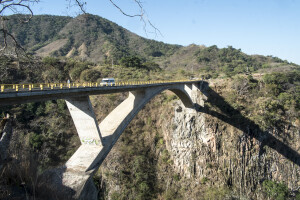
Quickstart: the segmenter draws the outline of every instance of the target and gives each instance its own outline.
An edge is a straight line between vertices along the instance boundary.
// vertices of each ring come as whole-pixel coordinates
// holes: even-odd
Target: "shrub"
[[[42,62],[47,65],[51,65],[52,66],[56,65],[59,61],[59,59],[58,58],[50,57],[46,57],[44,58],[43,58]]]
[[[288,190],[287,186],[283,183],[277,183],[273,181],[269,180],[265,180],[263,183],[263,190],[267,195],[269,197],[273,199],[280,200],[285,200],[288,194]]]
[[[98,78],[99,79],[101,75],[101,73],[99,71],[91,69],[90,69],[83,71],[80,76],[80,79],[84,81],[96,82]]]
[[[179,181],[180,180],[180,176],[181,175],[177,174],[173,176],[173,178],[175,181]]]
[[[175,200],[182,199],[181,196],[181,194],[176,191],[176,190],[172,188],[170,189],[169,189],[165,192],[164,197],[165,200]]]
[[[299,190],[298,195],[297,193],[295,199],[298,200],[300,200],[300,192]]]
[[[203,177],[200,182],[202,183],[200,184],[206,184],[209,179],[207,177]]]
[[[85,70],[88,69],[88,65],[83,63],[76,63],[74,67],[70,72],[70,78],[71,76],[72,80],[75,80],[79,78],[81,73]]]
[[[32,132],[31,131],[29,138],[29,143],[32,148],[37,150],[40,149],[43,143],[44,139],[43,135]]]
[[[125,67],[138,68],[142,68],[142,63],[141,59],[135,56],[130,56],[132,57],[124,57],[120,60],[120,64]]]
[[[204,199],[209,200],[213,200],[211,199],[218,200],[222,200],[226,198],[230,193],[229,189],[225,187],[221,187],[219,188],[215,187],[211,187],[205,192],[204,197]]]
[[[145,62],[147,63],[143,63],[143,65],[146,69],[150,71],[153,71],[158,72],[163,70],[159,67],[159,65],[153,62]]]

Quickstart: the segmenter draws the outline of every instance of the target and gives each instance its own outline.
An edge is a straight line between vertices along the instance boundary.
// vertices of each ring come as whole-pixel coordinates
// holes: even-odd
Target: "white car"
[[[100,84],[100,86],[114,86],[115,84],[115,79],[113,78],[103,78]]]

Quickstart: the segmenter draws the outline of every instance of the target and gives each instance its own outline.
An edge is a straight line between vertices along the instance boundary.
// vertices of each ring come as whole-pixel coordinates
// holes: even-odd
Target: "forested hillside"
[[[17,15],[7,16],[6,25],[9,31],[13,33],[21,45],[31,54],[43,57],[47,56],[73,58],[101,64],[110,63],[119,64],[121,59],[127,57],[134,56],[145,62],[156,62],[161,68],[170,70],[179,69],[189,72],[198,72],[199,70],[208,77],[216,77],[222,74],[228,76],[234,75],[234,74],[255,72],[260,69],[279,67],[286,69],[295,68],[296,65],[271,56],[247,55],[240,50],[230,46],[226,48],[219,48],[215,45],[210,47],[192,45],[185,47],[178,45],[172,45],[143,38],[125,29],[110,21],[95,15],[85,14],[75,18],[60,16],[49,16],[47,15],[35,16],[27,23],[23,23],[20,19],[25,15]]]
[[[168,56],[174,53],[181,46],[177,45],[170,45],[159,42],[153,40],[145,39],[134,34],[110,21],[95,15],[85,14],[75,18],[56,16],[34,16],[29,23],[23,23],[19,18],[25,16],[19,15],[13,15],[8,17],[7,24],[9,31],[13,33],[21,44],[31,53],[42,56],[57,56],[76,57],[95,62],[111,62],[113,58],[116,63],[123,57],[131,55],[135,55],[144,58]]]

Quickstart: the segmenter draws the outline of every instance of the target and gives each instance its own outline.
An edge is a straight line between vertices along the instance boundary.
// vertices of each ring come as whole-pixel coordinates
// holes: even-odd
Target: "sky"
[[[146,12],[145,16],[162,34],[154,34],[152,28],[148,25],[145,33],[144,25],[139,18],[132,18],[124,16],[118,9],[111,4],[109,0],[86,0],[87,3],[85,8],[88,13],[98,15],[116,23],[121,26],[141,36],[171,44],[177,44],[186,46],[192,44],[203,45],[207,46],[216,45],[220,48],[230,46],[239,49],[248,54],[272,55],[296,64],[300,64],[300,0],[142,0],[143,6]],[[68,15],[74,17],[81,13],[77,6],[72,6],[69,8],[68,0],[41,0],[39,4],[34,4],[32,7],[34,14]],[[139,8],[133,0],[114,0],[114,2],[128,14],[139,14]]]

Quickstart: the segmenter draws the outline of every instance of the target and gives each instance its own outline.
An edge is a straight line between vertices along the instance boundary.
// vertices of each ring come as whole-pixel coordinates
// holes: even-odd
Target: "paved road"
[[[195,81],[170,82],[160,83],[138,84],[132,85],[104,86],[100,86],[82,87],[84,86],[74,87],[54,87],[52,90],[51,87],[43,87],[43,91],[38,87],[31,90],[27,88],[23,89],[24,88],[19,87],[19,91],[15,91],[15,89],[6,89],[2,92],[0,92],[0,106],[33,102],[50,100],[61,99],[66,99],[71,97],[93,95],[106,94],[113,93],[117,93],[138,90],[142,90],[151,87],[159,87],[163,86],[167,87],[171,85],[178,84],[183,84],[200,83],[200,81]]]

